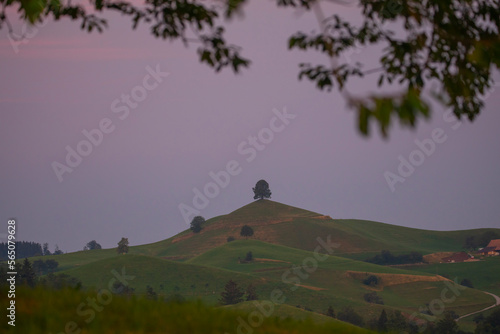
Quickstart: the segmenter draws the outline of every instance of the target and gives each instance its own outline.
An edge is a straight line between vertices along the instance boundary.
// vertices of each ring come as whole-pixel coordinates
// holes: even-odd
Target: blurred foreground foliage
[[[60,290],[45,289],[41,287],[32,288],[18,287],[16,294],[16,327],[9,326],[5,320],[1,322],[0,327],[2,333],[21,333],[26,334],[49,333],[74,332],[103,334],[110,333],[236,333],[241,319],[249,324],[248,315],[221,307],[217,308],[207,306],[199,302],[167,302],[147,299],[134,296],[128,297],[113,295],[110,299],[103,296],[99,300],[99,291],[80,291],[73,288],[64,288]],[[261,325],[252,329],[261,333],[373,333],[344,323],[327,323],[322,325],[314,324],[312,320],[300,321],[290,319],[282,320],[271,316],[264,319]],[[2,288],[0,300],[3,305],[7,305],[7,289]],[[96,307],[90,306],[89,300],[94,300]],[[253,324],[258,321],[258,317],[254,317]],[[105,306],[98,301],[106,301]]]
[[[458,118],[466,117],[472,122],[484,106],[484,100],[493,86],[492,74],[500,67],[500,0],[360,0],[358,5],[362,19],[356,25],[337,14],[330,15],[323,13],[320,0],[275,0],[277,6],[314,13],[322,29],[308,33],[299,31],[288,38],[288,49],[319,52],[329,60],[322,64],[305,63],[300,64],[299,79],[307,78],[321,90],[330,90],[335,86],[342,94],[348,105],[357,112],[358,128],[363,135],[369,135],[373,123],[377,125],[383,137],[387,137],[395,118],[404,127],[415,128],[418,120],[430,118],[430,103],[425,96],[432,96],[445,107],[451,108]],[[218,71],[228,67],[236,73],[250,65],[250,60],[241,56],[241,47],[227,42],[225,37],[227,22],[235,16],[242,16],[247,0],[147,0],[143,1],[105,0],[90,0],[84,4],[58,0],[0,0],[0,29],[6,25],[11,39],[22,39],[26,36],[15,36],[7,14],[7,8],[17,9],[20,19],[33,25],[49,18],[56,20],[67,18],[80,22],[81,30],[103,32],[109,22],[101,16],[105,12],[117,12],[131,19],[133,28],[146,24],[154,37],[169,40],[180,40],[186,45],[195,43],[200,62]],[[375,91],[361,97],[349,93],[347,83],[354,78],[362,78],[377,74]],[[366,69],[366,64],[351,61],[349,55],[363,51],[369,52],[378,63],[375,67]],[[345,6],[350,2],[323,0]]]

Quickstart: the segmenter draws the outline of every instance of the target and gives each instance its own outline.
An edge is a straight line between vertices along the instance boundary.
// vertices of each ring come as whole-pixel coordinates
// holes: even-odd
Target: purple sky
[[[431,122],[420,124],[416,132],[394,128],[388,141],[381,140],[377,131],[368,139],[359,136],[354,116],[338,93],[319,92],[308,82],[297,81],[298,64],[303,61],[325,61],[322,57],[307,53],[286,51],[287,36],[299,30],[317,30],[317,23],[310,13],[299,15],[292,10],[277,9],[272,3],[261,2],[245,7],[245,17],[229,24],[228,39],[243,47],[243,53],[253,61],[251,68],[236,76],[228,71],[218,74],[198,63],[194,45],[187,49],[183,45],[154,39],[144,27],[132,32],[129,20],[110,15],[110,28],[103,34],[88,34],[79,30],[79,25],[68,21],[49,22],[31,35],[15,52],[5,30],[0,31],[0,154],[0,214],[5,223],[10,216],[18,218],[18,237],[24,240],[50,243],[51,249],[57,244],[65,251],[81,250],[88,241],[95,239],[105,247],[115,247],[121,237],[128,237],[133,246],[165,239],[187,228],[179,209],[180,203],[193,207],[194,188],[201,190],[212,180],[209,173],[224,170],[230,160],[238,163],[239,170],[200,213],[206,219],[232,211],[252,201],[252,188],[261,177],[269,181],[273,200],[339,218],[359,218],[418,228],[445,230],[500,226],[500,182],[499,125],[500,85],[486,97],[486,108],[474,124],[464,123],[457,127],[455,121],[444,117],[446,110],[435,108]],[[107,118],[111,129],[71,173],[63,173],[61,183],[53,169],[53,162],[65,163],[67,145],[74,149],[85,137],[82,131],[97,129]],[[421,163],[403,183],[396,183],[392,192],[384,176],[386,171],[398,174],[399,155]],[[423,158],[414,140],[431,140],[433,131],[441,134],[432,154]],[[341,61],[362,61],[374,64],[373,50],[360,50]],[[350,92],[359,93],[373,90],[374,76],[350,85]],[[142,99],[133,108],[120,101],[123,93]],[[168,74],[158,83],[151,77],[144,79],[156,67]],[[250,154],[250,135],[267,142]],[[294,117],[286,125],[274,117],[285,110]],[[353,17],[356,8],[332,7],[334,11]],[[16,32],[22,29],[21,24],[15,24]]]

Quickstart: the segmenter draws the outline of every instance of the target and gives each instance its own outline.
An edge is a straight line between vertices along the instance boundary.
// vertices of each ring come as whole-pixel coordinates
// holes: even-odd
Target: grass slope
[[[241,319],[248,319],[248,315],[242,312],[223,308],[216,308],[208,307],[200,303],[168,303],[143,299],[127,299],[114,295],[103,304],[97,302],[95,309],[85,302],[90,298],[100,299],[95,293],[69,290],[55,291],[39,289],[32,290],[23,288],[19,288],[17,292],[16,305],[16,327],[9,326],[6,321],[1,321],[0,328],[3,333],[28,333],[32,334],[45,333],[61,333],[78,332],[90,334],[127,333],[131,334],[154,333],[185,333],[200,334],[241,333]],[[363,334],[372,332],[341,322],[327,322],[323,324],[315,324],[312,320],[300,321],[292,319],[282,320],[272,316],[256,321],[250,322],[250,330],[258,332],[274,334],[325,333],[342,333]],[[2,305],[6,303],[7,294],[2,291],[0,298]]]

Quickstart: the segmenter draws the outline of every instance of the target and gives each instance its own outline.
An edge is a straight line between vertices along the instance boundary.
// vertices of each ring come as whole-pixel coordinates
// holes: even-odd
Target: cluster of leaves
[[[373,263],[380,265],[388,265],[407,264],[418,263],[423,262],[423,255],[418,252],[411,252],[410,254],[394,255],[388,250],[382,250],[380,255],[379,253],[373,257],[366,259],[365,262]]]
[[[415,127],[419,118],[428,118],[430,114],[429,102],[423,97],[424,88],[435,83],[439,89],[434,93],[437,100],[451,108],[459,118],[464,116],[472,120],[478,115],[483,105],[482,95],[492,86],[492,72],[500,66],[500,7],[497,0],[470,1],[466,0],[408,0],[360,0],[360,8],[363,19],[357,26],[338,15],[333,15],[321,20],[322,32],[307,34],[301,31],[289,37],[289,49],[317,51],[327,56],[331,61],[329,65],[304,63],[300,64],[299,79],[306,78],[315,83],[318,88],[330,90],[335,84],[344,95],[350,107],[357,111],[360,133],[369,135],[371,121],[378,123],[382,135],[386,137],[395,117],[404,126]],[[180,40],[186,45],[197,43],[199,61],[218,71],[228,67],[236,73],[250,65],[250,60],[241,56],[241,48],[226,41],[223,19],[229,19],[242,12],[246,0],[224,0],[208,3],[201,0],[146,0],[139,5],[123,0],[90,0],[87,6],[54,0],[0,0],[0,30],[5,24],[12,34],[12,29],[6,14],[7,8],[17,6],[22,19],[33,24],[51,17],[56,20],[67,18],[80,22],[82,30],[102,32],[108,25],[106,19],[98,16],[105,11],[117,12],[130,18],[134,29],[141,25],[147,25],[154,37],[166,40]],[[400,92],[390,94],[376,93],[367,96],[355,97],[347,92],[346,86],[349,79],[368,75],[378,73],[378,86],[398,87]],[[379,59],[379,67],[365,70],[362,63],[338,63],[339,56],[356,48],[366,48],[374,45],[383,46]],[[308,11],[320,11],[318,0],[276,0],[276,6],[298,8]]]
[[[256,184],[256,186],[252,189],[254,193],[254,199],[258,199],[271,198],[272,193],[270,191],[268,182],[264,180],[259,180]]]
[[[481,314],[473,319],[477,324],[475,334],[483,334],[496,333],[500,333],[500,308],[491,313],[489,316],[485,317]]]
[[[251,237],[254,233],[253,228],[248,225],[243,225],[240,231],[240,235],[244,237]]]
[[[199,233],[203,229],[203,225],[204,225],[206,221],[205,221],[204,217],[200,216],[195,216],[192,220],[190,224],[190,229],[191,229],[193,233]]]
[[[128,253],[129,249],[129,243],[128,238],[126,238],[122,237],[120,241],[118,242],[117,253],[122,254]]]
[[[54,274],[53,271],[58,267],[58,262],[54,260],[50,260],[44,261],[40,260],[36,260],[32,263],[26,258],[21,262],[16,264],[16,269],[17,273],[16,278],[16,285],[24,285],[32,288],[36,286],[42,286],[46,288],[61,289],[67,287],[76,289],[80,289],[82,285],[81,281],[66,274]],[[7,278],[10,278],[10,275],[7,275],[7,270],[4,266],[0,266],[0,285],[8,283]],[[49,273],[42,277],[39,276],[44,274]]]
[[[419,117],[429,118],[429,103],[421,96],[425,86],[431,83],[440,86],[435,96],[446,106],[452,108],[457,117],[466,116],[472,121],[483,107],[482,96],[492,84],[491,75],[495,66],[500,68],[500,7],[495,0],[473,2],[466,0],[423,1],[417,0],[404,1],[392,0],[361,0],[360,4],[364,20],[357,27],[337,14],[325,19],[323,32],[310,34],[298,32],[289,39],[289,49],[315,50],[333,59],[354,48],[365,48],[376,44],[384,47],[379,59],[379,68],[364,71],[362,63],[347,64],[313,65],[309,63],[301,64],[299,78],[306,78],[314,82],[319,89],[331,89],[335,82],[341,92],[346,86],[348,79],[380,72],[378,79],[378,86],[386,85],[403,87],[403,91],[395,95],[374,94],[367,97],[356,98],[347,94],[348,105],[358,111],[360,131],[366,135],[370,130],[369,123],[372,118],[377,121],[383,136],[387,136],[393,114],[397,117],[403,126],[414,127]],[[398,30],[405,33],[396,34]]]
[[[122,0],[92,0],[86,5],[63,2],[59,0],[1,0],[0,5],[0,30],[5,23],[12,34],[12,29],[6,14],[6,8],[18,5],[21,18],[33,24],[42,22],[50,17],[57,21],[65,17],[80,22],[81,29],[90,32],[94,31],[103,32],[108,26],[107,20],[99,16],[105,11],[117,12],[131,19],[133,29],[137,28],[140,24],[147,25],[154,37],[166,40],[181,40],[184,44],[197,43],[200,62],[208,65],[218,71],[229,66],[236,74],[241,68],[249,66],[250,61],[240,56],[240,47],[227,43],[224,36],[224,27],[217,22],[224,18],[231,18],[242,9],[245,0],[229,0],[218,4],[214,2],[210,5],[203,1],[169,0],[146,0],[139,5],[135,3]]]
[[[102,247],[98,242],[97,244],[96,240],[92,240],[86,244],[83,249],[83,250],[87,250],[102,249]]]
[[[363,284],[374,287],[378,285],[380,280],[379,277],[378,277],[374,275],[370,275],[365,279],[363,280]]]

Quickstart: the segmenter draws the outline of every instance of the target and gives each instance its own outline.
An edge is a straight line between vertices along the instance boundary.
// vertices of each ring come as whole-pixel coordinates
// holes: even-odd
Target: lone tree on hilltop
[[[264,180],[262,179],[257,182],[255,187],[253,189],[254,195],[254,199],[256,199],[271,198],[271,194],[272,194],[269,188],[269,184]]]
[[[230,305],[239,303],[243,301],[243,297],[245,293],[238,285],[237,283],[232,280],[229,280],[226,284],[224,290],[221,294],[220,303],[223,305]]]
[[[195,233],[199,233],[202,229],[202,224],[206,223],[204,217],[200,216],[195,216],[197,217],[194,217],[190,224],[190,229]]]
[[[129,243],[128,238],[126,238],[122,237],[122,238],[118,244],[117,251],[119,254],[123,254],[128,253],[129,248],[128,245]]]
[[[241,236],[248,237],[252,236],[254,233],[253,229],[249,226],[248,225],[244,225],[241,229],[240,234]]]

